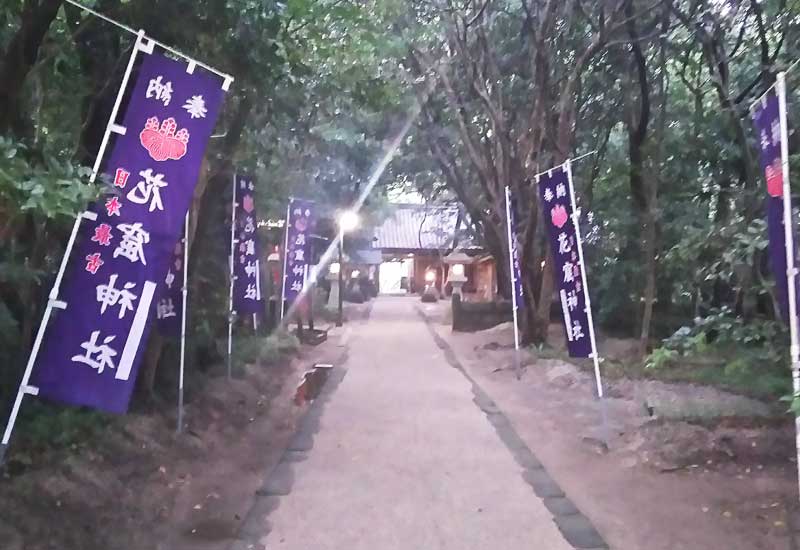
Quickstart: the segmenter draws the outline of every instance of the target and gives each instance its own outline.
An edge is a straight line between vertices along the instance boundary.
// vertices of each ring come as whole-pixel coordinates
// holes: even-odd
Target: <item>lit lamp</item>
[[[448,281],[451,285],[453,294],[462,296],[462,287],[468,280],[465,274],[465,264],[471,263],[474,260],[460,251],[455,251],[442,259],[443,261],[451,266],[448,275]]]
[[[422,302],[434,302],[438,301],[438,293],[437,289],[435,285],[436,277],[436,272],[433,270],[426,270],[424,277],[426,285],[421,297]]]

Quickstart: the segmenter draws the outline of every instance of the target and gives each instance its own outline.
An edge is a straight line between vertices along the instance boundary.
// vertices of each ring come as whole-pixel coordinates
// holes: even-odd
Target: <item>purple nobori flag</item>
[[[284,284],[284,300],[293,302],[302,291],[305,285],[307,268],[310,264],[311,245],[310,238],[314,223],[314,202],[296,199],[291,199],[289,204],[288,213],[286,240]]]
[[[168,266],[166,276],[159,286],[157,292],[156,313],[157,325],[159,332],[162,336],[176,338],[180,336],[181,332],[184,272],[184,240],[180,239],[176,244]]]
[[[569,352],[571,357],[590,357],[592,353],[592,346],[589,334],[590,329],[584,290],[586,282],[582,280],[582,272],[577,237],[572,208],[572,191],[567,171],[563,165],[541,176],[538,180],[540,196],[553,254],[555,275],[558,285]]]
[[[187,63],[175,61],[159,53],[145,53],[122,123],[125,133],[117,136],[112,150],[104,165],[113,182],[113,192],[90,208],[98,216],[95,221],[83,221],[73,257],[68,267],[61,299],[66,303],[66,310],[59,312],[47,331],[43,348],[36,361],[34,382],[43,397],[70,404],[88,406],[110,412],[121,413],[127,410],[148,333],[156,288],[165,277],[184,223],[208,140],[214,127],[223,98],[222,80],[197,68],[189,75]]]
[[[787,323],[789,318],[788,295],[788,287],[784,218],[783,192],[784,188],[782,164],[780,117],[778,96],[771,90],[761,100],[753,111],[753,119],[758,135],[761,154],[761,165],[767,184],[767,196],[765,204],[767,216],[770,264],[776,283],[776,291],[783,319]]]
[[[233,305],[235,311],[240,314],[251,314],[261,312],[263,307],[261,299],[260,276],[260,252],[257,234],[257,221],[255,209],[254,194],[255,186],[251,178],[241,175],[234,175],[234,201],[236,205],[235,222],[234,273]]]
[[[508,227],[510,242],[509,241],[511,259],[513,291],[515,296],[517,310],[524,308],[524,288],[522,283],[521,260],[518,235],[516,230],[515,211],[515,205],[511,198],[510,190],[507,186],[505,190],[506,196],[508,223]]]

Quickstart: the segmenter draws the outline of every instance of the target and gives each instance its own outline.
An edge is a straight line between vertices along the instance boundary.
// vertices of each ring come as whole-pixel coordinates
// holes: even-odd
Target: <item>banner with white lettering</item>
[[[167,273],[157,290],[156,315],[158,332],[164,337],[177,338],[181,336],[184,269],[184,240],[180,239],[176,244],[171,258],[167,268]]]
[[[524,308],[524,291],[521,267],[521,255],[519,247],[519,241],[516,224],[515,209],[515,201],[513,201],[510,189],[506,186],[505,190],[509,243],[508,242],[511,258],[511,273],[512,289],[515,299],[515,307],[519,310]]]
[[[310,237],[314,222],[314,203],[306,200],[291,199],[289,207],[287,225],[287,235],[286,240],[287,244],[284,280],[284,300],[293,302],[302,291],[306,281],[306,271],[311,262],[311,246]]]
[[[109,412],[122,413],[127,409],[148,334],[156,289],[168,276],[207,145],[223,99],[222,80],[192,64],[175,61],[160,53],[145,53],[115,142],[104,169],[112,181],[108,194],[89,209],[97,215],[97,220],[83,222],[73,258],[67,270],[61,299],[66,303],[65,309],[57,312],[45,335],[45,340],[34,371],[34,383],[43,397],[69,404],[89,406]],[[180,287],[180,278],[175,274],[174,284]]]
[[[544,206],[545,224],[548,228],[550,244],[553,252],[555,277],[559,293],[569,353],[571,357],[590,357],[592,353],[592,345],[589,335],[590,325],[584,288],[586,282],[582,280],[581,260],[578,248],[579,244],[573,214],[572,191],[567,171],[563,165],[540,176],[538,181],[541,201]]]
[[[767,196],[765,200],[769,242],[769,255],[771,268],[776,284],[776,294],[783,319],[787,323],[789,318],[788,285],[786,251],[786,238],[784,226],[784,189],[779,111],[779,99],[775,91],[769,91],[757,104],[753,112],[753,119],[759,138],[761,165],[766,183]]]
[[[261,256],[257,234],[257,220],[255,208],[254,193],[255,186],[251,178],[239,174],[235,176],[234,201],[237,205],[235,219],[235,235],[238,244],[234,247],[234,277],[233,302],[234,310],[239,314],[251,314],[263,311],[263,307],[260,284],[260,260]]]

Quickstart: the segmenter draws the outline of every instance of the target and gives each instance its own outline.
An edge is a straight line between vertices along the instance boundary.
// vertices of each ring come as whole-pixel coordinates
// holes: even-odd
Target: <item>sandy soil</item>
[[[265,476],[278,461],[306,404],[295,402],[296,387],[304,371],[316,361],[330,362],[342,351],[331,340],[319,347],[305,349],[298,358],[271,366],[249,365],[243,378],[228,382],[224,376],[213,379],[195,396],[190,396],[187,414],[190,429],[180,437],[174,434],[174,412],[152,415],[128,415],[116,421],[88,446],[37,457],[36,463],[25,472],[11,477],[7,470],[0,479],[0,549],[9,550],[207,550],[228,548]]]
[[[445,304],[421,307],[432,320],[436,331],[449,342],[467,371],[494,400],[572,500],[592,520],[613,550],[789,550],[794,548],[791,533],[798,501],[793,426],[786,418],[775,418],[771,406],[708,387],[647,381],[607,380],[607,424],[603,422],[602,408],[594,395],[594,376],[566,361],[538,359],[527,353],[522,361],[525,366],[519,379],[513,367],[513,338],[509,325],[477,333],[453,333],[446,321]],[[705,420],[683,419],[679,411]],[[609,450],[602,443],[607,437]]]

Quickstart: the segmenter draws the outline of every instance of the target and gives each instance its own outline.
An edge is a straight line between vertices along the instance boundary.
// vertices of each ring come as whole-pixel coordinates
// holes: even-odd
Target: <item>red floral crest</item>
[[[254,201],[253,196],[248,194],[243,197],[243,207],[244,209],[247,213],[251,213],[254,209]]]
[[[157,117],[152,117],[147,120],[145,127],[140,134],[140,144],[148,151],[150,156],[156,161],[179,160],[186,154],[189,140],[189,132],[184,128],[176,132],[177,126],[175,119],[171,117],[164,120],[160,125]]]
[[[765,171],[765,175],[767,183],[767,190],[769,195],[776,198],[783,196],[783,182],[782,167],[780,157],[775,159],[772,165],[768,165]]]
[[[552,223],[560,229],[564,226],[568,219],[568,215],[564,206],[562,205],[557,205],[551,209],[551,217]]]

